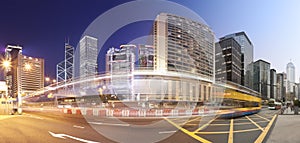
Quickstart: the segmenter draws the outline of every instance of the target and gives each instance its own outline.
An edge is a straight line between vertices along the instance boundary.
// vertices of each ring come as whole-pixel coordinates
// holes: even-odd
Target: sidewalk
[[[289,115],[279,115],[277,118],[277,122],[276,120],[275,125],[269,136],[267,140],[267,143],[293,143],[300,142],[300,137],[299,139],[300,133],[299,134],[300,124],[300,116],[296,115],[291,115],[291,114]],[[294,112],[287,112],[287,114],[292,113]]]
[[[294,111],[291,110],[290,108],[288,108],[284,110],[283,115],[296,115],[294,114]],[[297,114],[300,115],[300,114]],[[298,113],[300,113],[298,112]]]

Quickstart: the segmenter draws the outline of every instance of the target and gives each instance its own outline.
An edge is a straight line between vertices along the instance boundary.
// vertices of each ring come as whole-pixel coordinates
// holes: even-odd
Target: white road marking
[[[88,143],[99,143],[101,142],[97,142],[83,139],[72,136],[65,134],[56,134],[50,131],[48,131],[51,136],[58,138],[65,139],[65,137],[69,137],[68,138],[76,140],[81,142]]]
[[[72,126],[75,128],[77,128],[84,129],[85,127],[74,125]]]
[[[109,123],[95,122],[88,122],[89,124],[102,125],[115,126],[130,126],[130,124],[117,124]]]
[[[178,132],[176,130],[174,131],[163,131],[159,132],[159,134],[163,134],[172,133]]]

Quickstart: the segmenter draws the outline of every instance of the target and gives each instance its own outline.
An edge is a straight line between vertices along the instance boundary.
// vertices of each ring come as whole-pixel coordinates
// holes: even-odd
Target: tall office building
[[[65,43],[65,50],[64,61],[61,62],[57,64],[56,69],[56,81],[58,82],[70,80],[74,78],[74,68],[75,70],[74,61],[74,47],[69,44],[70,43]]]
[[[276,70],[275,69],[271,69],[270,72],[270,98],[274,98],[273,99],[277,98],[277,81]]]
[[[255,90],[261,93],[262,99],[266,100],[270,98],[270,63],[267,62],[263,60],[259,60],[255,62],[254,62],[253,66],[254,70],[254,74],[253,79],[254,90]]]
[[[89,36],[85,36],[80,40],[79,51],[79,77],[83,77],[95,75],[97,74],[97,64],[98,50],[98,46],[97,48],[98,41],[96,38]]]
[[[5,79],[7,83],[8,87],[8,94],[9,96],[14,98],[18,97],[18,80],[17,76],[18,70],[19,60],[19,56],[21,56],[22,51],[22,47],[20,46],[11,45],[7,45],[5,51],[5,59],[11,62],[11,66],[6,69],[5,75]]]
[[[233,38],[238,42],[241,47],[242,57],[242,80],[241,78],[242,85],[243,85],[252,89],[253,89],[253,47],[252,43],[248,37],[245,32],[238,32],[233,34],[227,35],[219,39],[221,40],[229,38]]]
[[[18,73],[18,93],[22,95],[23,96],[27,95],[43,88],[44,86],[44,59],[39,58],[35,58],[22,55],[23,56],[19,56],[19,59],[20,63],[18,67],[19,68]]]
[[[14,98],[18,97],[18,95],[20,95],[24,96],[36,91],[39,90],[44,87],[44,60],[39,58],[28,57],[24,55],[22,55],[22,47],[18,46],[8,45],[7,46],[5,50],[6,51],[5,56],[7,61],[8,59],[11,63],[11,67],[7,69],[5,78],[8,85],[8,95]]]
[[[230,81],[241,85],[242,65],[242,59],[241,48],[234,38],[228,38],[226,39],[220,40],[220,41],[216,43],[215,54],[216,52],[215,58],[216,58],[215,62],[216,62],[215,66],[216,70],[215,69],[216,75],[216,81]]]
[[[284,77],[283,73],[278,73],[277,76],[277,96],[278,97],[274,98],[282,101],[285,94],[284,78]]]
[[[287,74],[286,72],[287,77],[286,86],[286,92],[289,93],[293,92],[293,88],[295,83],[295,67],[293,63],[291,62],[290,61],[287,65],[286,70]]]
[[[209,81],[214,81],[214,34],[210,28],[206,25],[200,22],[189,19],[175,15],[164,13],[162,13],[157,16],[155,20],[153,29],[155,54],[154,55],[154,69],[161,72],[170,71],[184,73],[193,75],[198,76]]]

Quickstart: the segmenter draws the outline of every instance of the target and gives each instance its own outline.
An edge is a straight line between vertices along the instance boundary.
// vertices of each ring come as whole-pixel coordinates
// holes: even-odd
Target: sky
[[[29,56],[45,58],[45,75],[55,79],[55,74],[56,64],[63,60],[64,56],[64,43],[66,38],[70,38],[70,44],[76,47],[80,38],[87,27],[100,15],[112,8],[126,2],[125,0],[90,0],[86,1],[60,0],[29,0],[25,1],[13,0],[4,0],[0,2],[0,49],[3,53],[6,44],[15,44],[23,46],[23,54]],[[254,45],[254,60],[261,59],[265,60],[271,63],[271,68],[277,69],[277,72],[285,72],[287,63],[291,60],[294,64],[296,68],[296,81],[298,81],[300,73],[300,58],[298,50],[300,38],[300,11],[300,1],[294,0],[263,0],[265,1],[257,0],[192,0],[185,1],[179,0],[173,0],[173,1],[194,11],[209,25],[214,32],[217,38],[233,33],[244,30]],[[147,34],[151,29],[151,22],[138,23],[131,24],[117,31],[113,35],[104,45],[108,48],[113,46],[116,47],[137,37]],[[103,59],[99,58],[99,69],[104,69]],[[103,58],[103,52],[101,57]]]

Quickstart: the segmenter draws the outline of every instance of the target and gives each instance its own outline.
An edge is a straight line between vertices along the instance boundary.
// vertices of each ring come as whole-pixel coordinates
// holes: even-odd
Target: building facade
[[[7,46],[5,50],[5,56],[7,61],[10,61],[11,65],[11,66],[6,69],[6,72],[5,77],[8,87],[8,95],[11,97],[15,98],[20,97],[17,95],[23,96],[27,95],[43,88],[44,86],[44,59],[38,58],[29,57],[24,55],[22,55],[22,47],[18,46],[8,45]]]
[[[175,15],[164,13],[162,13],[157,16],[155,20],[153,29],[155,54],[154,59],[154,70],[163,72],[170,71],[190,74],[202,77],[202,78],[211,81],[215,80],[214,79],[214,34],[210,28],[206,25],[200,22],[195,21],[182,17]]]
[[[278,73],[277,76],[277,97],[274,99],[277,99],[283,101],[283,100],[285,96],[285,86],[284,82],[285,84],[284,80],[284,76],[283,73]]]
[[[254,74],[253,79],[254,90],[255,90],[260,93],[261,93],[262,99],[266,100],[270,98],[270,63],[267,62],[263,60],[259,60],[253,63],[254,70]]]
[[[275,69],[271,69],[270,72],[270,98],[274,99],[278,98],[277,95],[277,78],[276,71]]]
[[[97,38],[96,38],[89,36],[85,36],[80,40],[79,45],[79,77],[83,77],[96,75],[97,73],[97,65],[98,49],[98,45],[97,47],[98,42]]]
[[[24,55],[20,56],[19,55],[19,59],[20,63],[18,67],[19,68],[18,73],[18,93],[22,95],[23,96],[27,95],[39,90],[43,89],[44,85],[44,59],[38,58],[29,57]]]
[[[6,67],[5,78],[6,81],[8,86],[8,94],[9,96],[14,98],[18,97],[18,77],[17,77],[19,61],[19,56],[21,56],[22,51],[22,47],[20,46],[11,45],[7,45],[5,51],[5,59],[10,62],[10,67]]]
[[[239,44],[241,46],[242,60],[242,80],[241,78],[242,85],[243,85],[252,89],[253,89],[253,45],[249,38],[248,37],[245,32],[238,32],[236,33],[230,34],[225,36],[219,39],[221,39],[234,38]]]
[[[226,39],[220,40],[220,41],[216,43],[215,50],[215,59],[216,57],[215,64],[216,80],[219,81],[230,81],[235,83],[241,85],[242,73],[242,59],[241,48],[239,44],[233,39],[235,38],[228,38]]]

